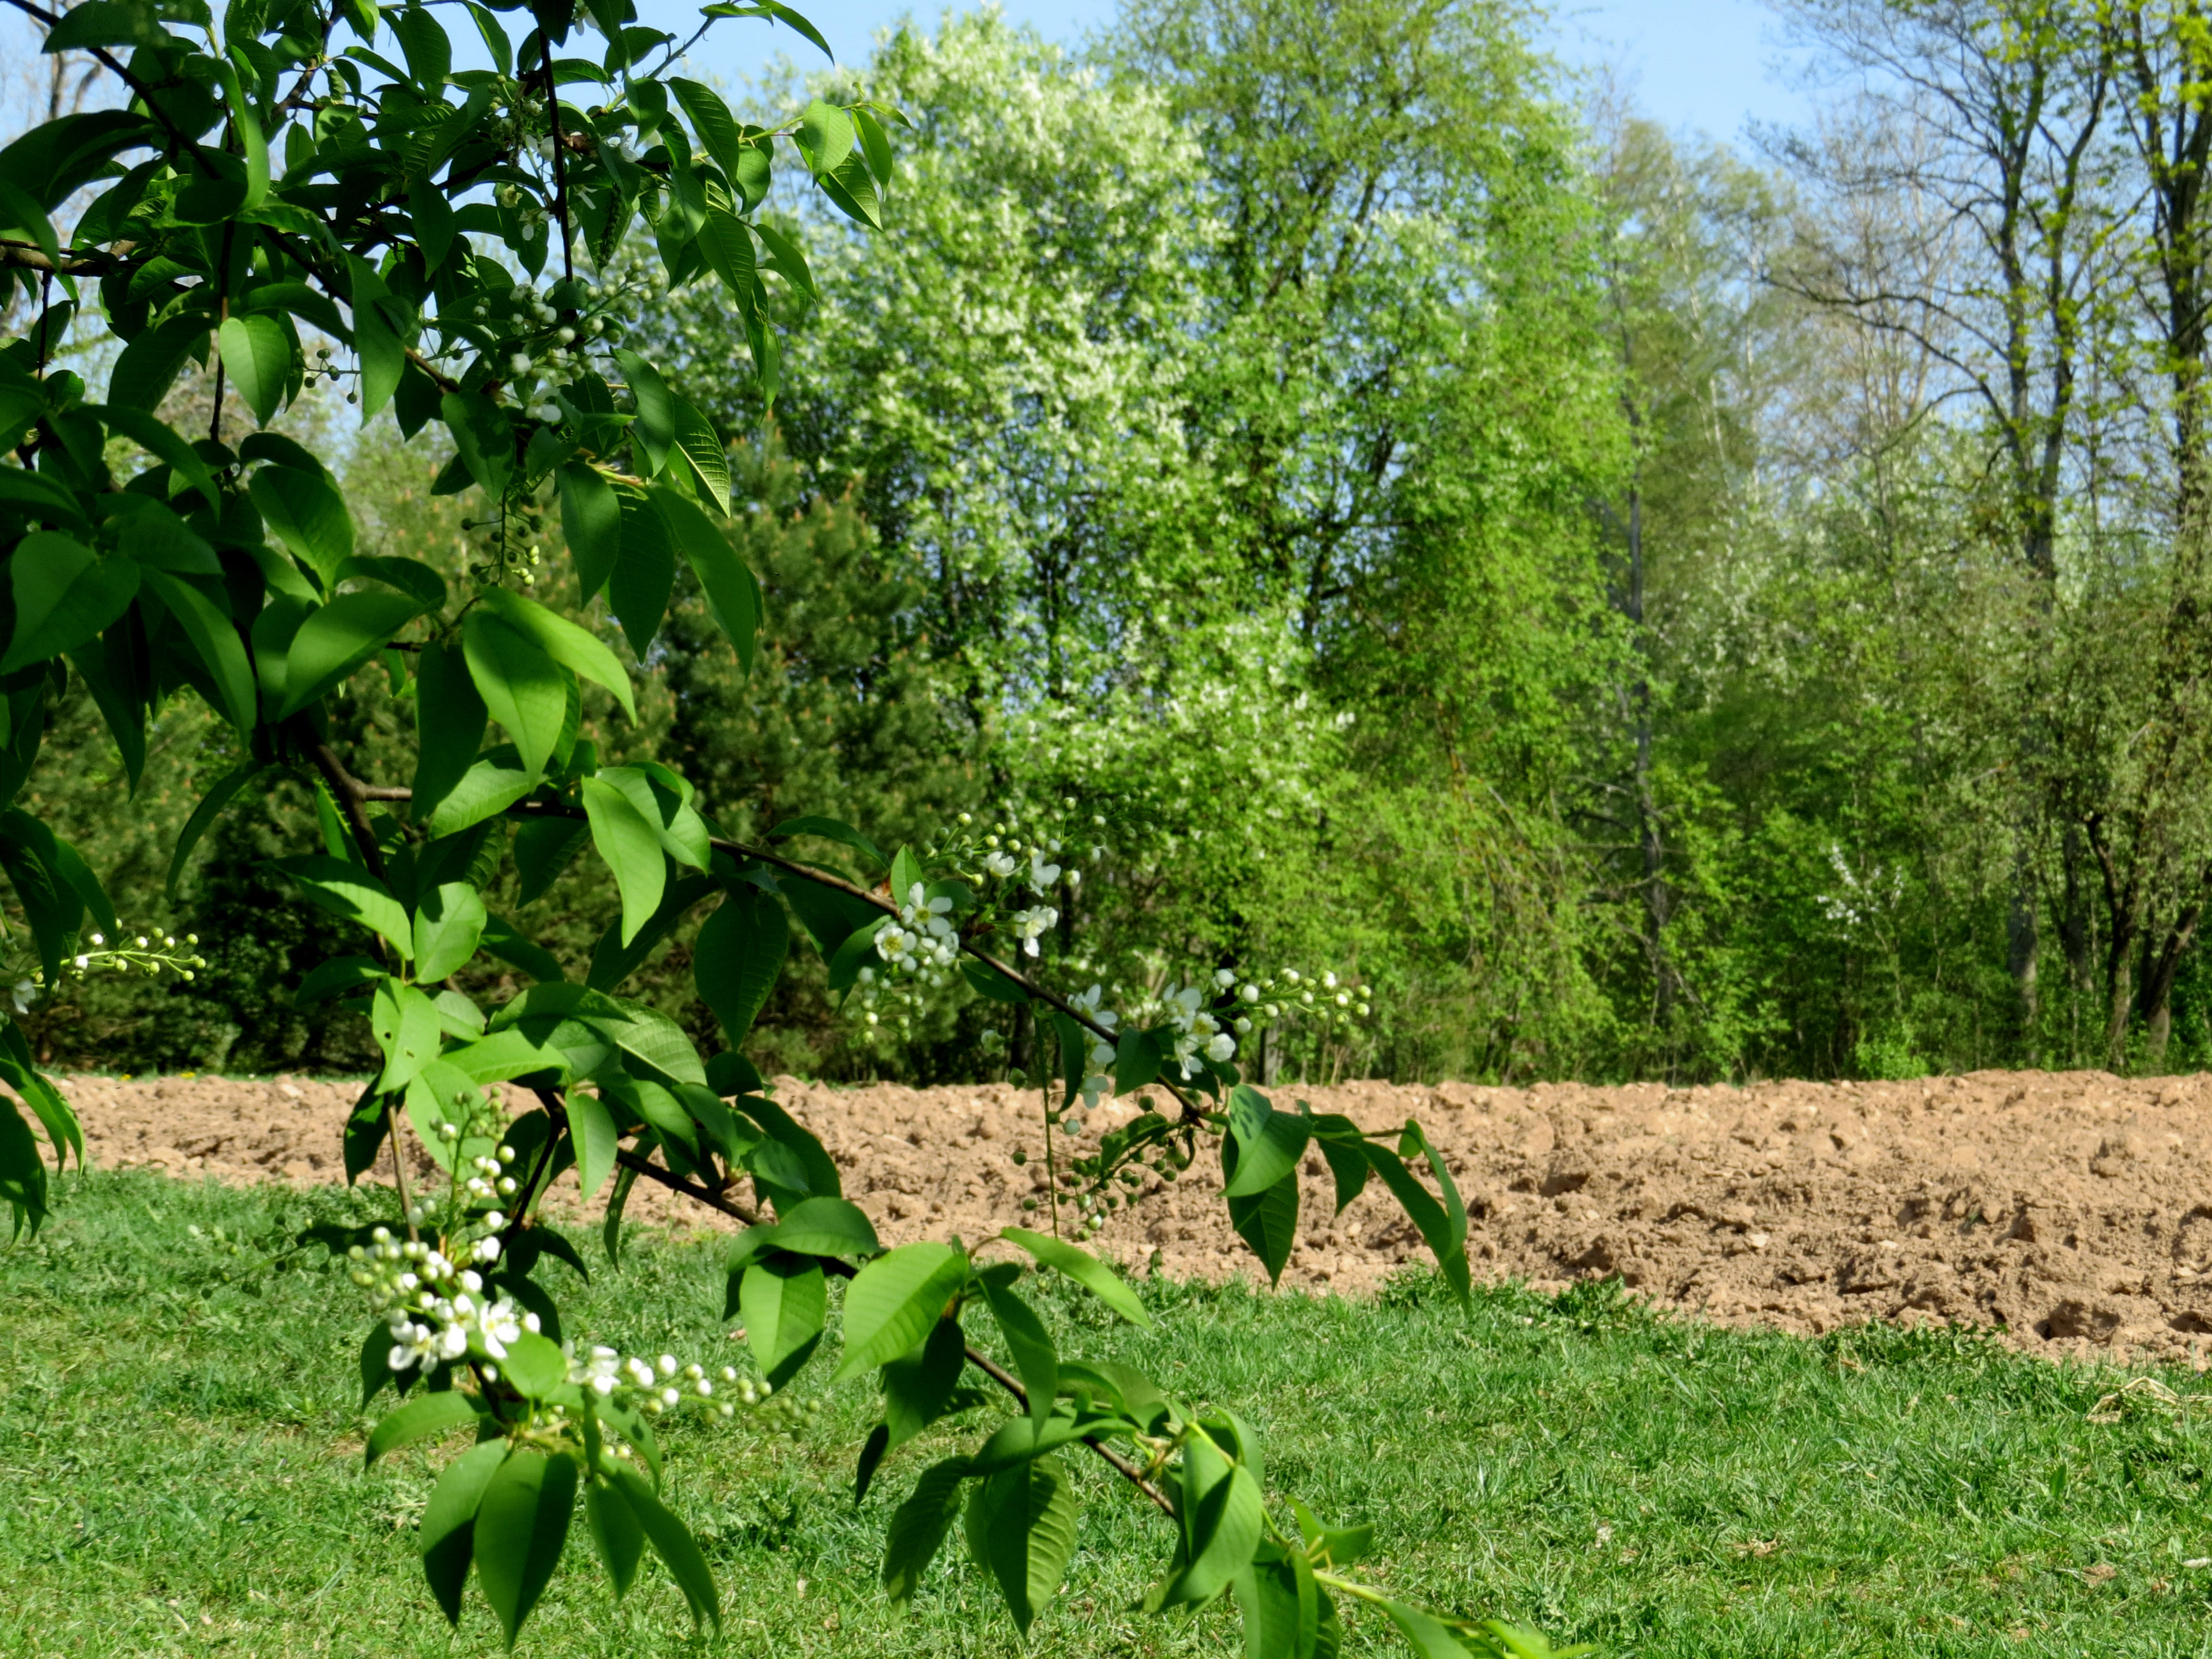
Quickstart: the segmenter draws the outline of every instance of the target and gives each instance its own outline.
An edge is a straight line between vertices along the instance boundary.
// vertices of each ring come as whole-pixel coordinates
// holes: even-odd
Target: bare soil
[[[1901,1083],[1504,1089],[1364,1083],[1277,1092],[1379,1128],[1417,1115],[1445,1156],[1469,1205],[1476,1274],[1549,1287],[1613,1274],[1650,1303],[1720,1320],[1814,1333],[1871,1318],[2000,1326],[2017,1346],[2044,1353],[2136,1353],[2204,1364],[2212,1339],[2212,1076],[2124,1080],[2102,1073],[1982,1073]],[[778,1098],[820,1135],[887,1242],[1042,1221],[1020,1205],[1046,1190],[1036,1096],[1004,1088],[831,1087],[783,1078]],[[180,1176],[310,1183],[338,1180],[337,1137],[360,1085],[299,1079],[118,1080],[87,1075],[68,1082],[95,1167],[151,1166]],[[1335,1218],[1326,1169],[1316,1156],[1306,1167],[1299,1242],[1282,1282],[1310,1291],[1364,1291],[1425,1253],[1378,1186]],[[1211,1279],[1260,1271],[1227,1226],[1216,1183],[1203,1167],[1111,1218],[1097,1246],[1128,1267]],[[631,1211],[641,1220],[715,1225],[713,1217],[641,1183]],[[1091,1134],[1116,1117],[1111,1103],[1094,1115]]]

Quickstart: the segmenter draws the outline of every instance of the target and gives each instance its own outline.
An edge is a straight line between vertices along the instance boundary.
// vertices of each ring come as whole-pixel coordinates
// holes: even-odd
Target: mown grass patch
[[[1618,1656],[2212,1654],[2212,1571],[2211,1428],[2202,1416],[2140,1401],[2110,1424],[2087,1420],[2116,1372],[2038,1362],[1972,1335],[1861,1329],[1814,1341],[1659,1319],[1595,1286],[1553,1298],[1495,1286],[1463,1315],[1430,1279],[1411,1276],[1379,1301],[1349,1302],[1161,1283],[1144,1287],[1163,1328],[1139,1334],[1070,1295],[1048,1296],[1068,1353],[1127,1360],[1182,1393],[1231,1403],[1266,1438],[1270,1484],[1334,1519],[1377,1522],[1384,1580],[1422,1599],[1529,1622]],[[351,1285],[282,1246],[310,1221],[355,1218],[354,1196],[178,1185],[149,1175],[100,1174],[62,1182],[60,1212],[40,1237],[0,1255],[0,1653],[466,1656],[497,1650],[496,1626],[478,1602],[450,1638],[416,1571],[412,1531],[442,1454],[401,1453],[363,1474],[354,1358],[367,1323]],[[874,1585],[884,1522],[923,1464],[975,1437],[956,1426],[901,1452],[862,1507],[850,1502],[851,1460],[872,1414],[866,1389],[831,1395],[817,1430],[793,1443],[738,1425],[681,1425],[671,1436],[671,1500],[702,1531],[729,1609],[720,1651],[747,1655],[1013,1655],[1021,1649],[994,1592],[951,1552],[939,1559],[910,1620],[894,1620]],[[1162,1620],[1131,1609],[1167,1552],[1161,1526],[1103,1472],[1083,1469],[1083,1536],[1061,1603],[1032,1639],[1040,1655],[1231,1653],[1237,1633],[1222,1612]],[[574,1328],[636,1350],[728,1358],[716,1242],[639,1233],[622,1266],[561,1288]],[[652,1577],[618,1610],[597,1570],[563,1570],[521,1642],[529,1656],[688,1654],[699,1647],[673,1586]],[[1382,1651],[1387,1638],[1352,1620],[1350,1651]]]

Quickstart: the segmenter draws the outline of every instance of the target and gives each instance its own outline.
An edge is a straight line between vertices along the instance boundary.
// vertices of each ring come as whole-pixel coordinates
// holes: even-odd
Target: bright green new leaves
[[[1067,1476],[1057,1459],[1048,1455],[1002,1470],[980,1483],[971,1493],[965,1516],[965,1534],[972,1559],[992,1575],[1016,1624],[1025,1637],[1035,1619],[1057,1593],[1074,1547],[1078,1510]]]
[[[335,586],[341,564],[355,552],[355,528],[337,488],[322,472],[289,465],[265,465],[257,471],[248,491],[266,525],[294,554],[317,573],[325,591]]]
[[[433,999],[414,987],[387,979],[377,988],[371,1005],[371,1025],[386,1061],[376,1087],[380,1094],[400,1091],[438,1056],[443,1029]]]
[[[1000,1237],[1020,1246],[1038,1261],[1076,1280],[1123,1317],[1139,1327],[1149,1328],[1154,1323],[1135,1293],[1109,1266],[1079,1248],[1024,1228],[1009,1227],[1002,1231]]]
[[[502,1626],[509,1650],[550,1578],[563,1550],[575,1503],[577,1466],[571,1457],[526,1447],[517,1449],[492,1474],[474,1519],[474,1546],[478,1583]]]
[[[320,855],[304,855],[276,861],[276,866],[296,882],[309,902],[327,913],[360,923],[384,939],[403,958],[412,954],[413,929],[406,913],[382,882],[347,861]]]
[[[225,318],[218,332],[222,362],[229,383],[252,411],[258,424],[266,426],[276,410],[294,374],[295,348],[288,330],[276,316],[259,312]]]
[[[592,633],[507,588],[489,588],[479,596],[482,607],[532,643],[555,662],[611,693],[631,720],[637,718],[629,678],[615,654]]]
[[[891,1251],[863,1267],[847,1291],[844,1309],[844,1352],[833,1381],[843,1381],[899,1356],[921,1343],[936,1324],[950,1299],[966,1282],[969,1267],[965,1254],[955,1246],[936,1243],[917,1243]]]
[[[728,539],[696,505],[670,490],[656,488],[652,496],[674,545],[681,550],[699,582],[713,617],[736,649],[743,672],[751,674],[763,610],[758,579],[736,554]]]
[[[430,983],[448,977],[473,957],[488,921],[487,909],[475,888],[465,883],[442,884],[422,899],[414,918],[413,938],[416,976]]]
[[[821,1339],[827,1310],[826,1280],[819,1261],[803,1255],[778,1253],[757,1260],[745,1268],[739,1289],[738,1310],[744,1322],[747,1342],[769,1382],[783,1387],[811,1356]]]
[[[424,1572],[434,1596],[451,1625],[458,1625],[463,1591],[472,1560],[474,1522],[486,1487],[508,1454],[508,1443],[501,1438],[476,1445],[447,1466],[433,1491],[420,1522],[419,1542]]]
[[[388,592],[362,590],[341,594],[308,616],[294,635],[287,652],[283,700],[276,716],[283,719],[319,700],[387,645],[398,630],[422,614],[423,607],[415,599]]]
[[[463,647],[471,678],[491,718],[497,720],[514,741],[525,772],[533,776],[542,773],[558,740],[566,719],[569,683],[562,668],[538,643],[483,607],[471,611],[465,622]]]
[[[382,1419],[368,1436],[365,1449],[365,1464],[373,1465],[382,1456],[404,1445],[444,1434],[465,1424],[476,1425],[480,1411],[474,1396],[455,1390],[423,1394],[399,1407]]]
[[[641,813],[624,792],[598,776],[585,779],[580,789],[595,847],[616,879],[623,909],[622,942],[627,945],[653,916],[666,886],[666,866],[659,826]]]
[[[24,537],[9,557],[15,625],[0,667],[3,673],[78,648],[115,623],[129,606],[139,586],[139,567],[127,557],[102,560],[69,536],[46,530]]]
[[[781,974],[788,951],[789,928],[782,907],[775,898],[746,884],[733,888],[702,927],[694,947],[693,974],[697,993],[716,1016],[731,1048],[740,1048]]]

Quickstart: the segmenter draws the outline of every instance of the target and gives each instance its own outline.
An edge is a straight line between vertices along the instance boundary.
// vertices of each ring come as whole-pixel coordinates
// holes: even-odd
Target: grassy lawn
[[[1470,1318],[1417,1279],[1376,1305],[1160,1285],[1146,1289],[1163,1328],[1148,1335],[1111,1325],[1084,1303],[1055,1301],[1064,1352],[1129,1361],[1187,1394],[1231,1402],[1265,1437],[1271,1480],[1333,1519],[1378,1522],[1385,1581],[1427,1600],[1523,1620],[1617,1656],[2212,1653],[2212,1528],[2204,1503],[2212,1426],[2147,1405],[2110,1424],[2086,1420],[2118,1374],[2050,1366],[1972,1339],[1866,1331],[1811,1341],[1658,1321],[1594,1290],[1548,1300],[1507,1286],[1486,1292]],[[62,1183],[60,1214],[37,1241],[0,1251],[0,1654],[478,1655],[497,1650],[495,1622],[475,1598],[453,1638],[422,1589],[412,1541],[435,1461],[408,1451],[363,1474],[353,1358],[366,1325],[351,1285],[307,1261],[267,1266],[289,1230],[349,1215],[349,1194],[244,1192],[101,1174]],[[874,1584],[883,1524],[921,1467],[974,1435],[948,1430],[898,1454],[864,1507],[850,1503],[849,1460],[870,1419],[866,1389],[833,1395],[818,1431],[795,1444],[738,1425],[678,1428],[672,1436],[672,1500],[702,1532],[730,1612],[721,1650],[737,1655],[1015,1655],[1014,1629],[977,1573],[947,1553],[904,1624],[890,1619]],[[1031,1647],[1043,1655],[1231,1653],[1236,1628],[1222,1610],[1158,1620],[1130,1610],[1167,1551],[1160,1525],[1103,1473],[1082,1468],[1083,1536],[1059,1610],[1039,1623]],[[623,1264],[568,1297],[573,1327],[632,1348],[723,1357],[716,1246],[640,1235]],[[527,1656],[689,1653],[697,1649],[678,1594],[652,1567],[625,1607],[572,1555],[522,1639]],[[1353,1620],[1349,1651],[1384,1651],[1384,1633]]]

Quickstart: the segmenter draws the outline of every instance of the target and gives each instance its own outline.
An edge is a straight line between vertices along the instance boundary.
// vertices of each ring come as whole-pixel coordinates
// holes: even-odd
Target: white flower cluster
[[[453,1362],[471,1355],[493,1365],[507,1358],[507,1346],[526,1331],[538,1331],[538,1315],[517,1310],[511,1300],[487,1297],[483,1277],[472,1268],[459,1267],[435,1248],[417,1240],[398,1241],[381,1226],[372,1234],[372,1245],[349,1249],[355,1284],[370,1291],[372,1308],[385,1315],[392,1340],[386,1363],[394,1372]],[[473,1251],[476,1260],[489,1262],[498,1255],[498,1239],[488,1237]]]
[[[875,943],[879,957],[894,969],[949,969],[955,963],[959,950],[958,933],[950,918],[953,900],[946,896],[928,897],[924,883],[913,883],[896,919],[878,932]]]
[[[715,1401],[716,1385],[699,1364],[680,1364],[673,1355],[664,1353],[653,1362],[638,1356],[623,1356],[614,1347],[595,1345],[586,1358],[569,1353],[568,1381],[602,1399],[633,1404],[653,1414],[681,1406],[687,1398],[707,1403],[725,1419],[733,1416],[737,1407],[731,1398]],[[740,1377],[734,1367],[724,1366],[719,1376],[736,1401],[749,1407],[758,1404],[773,1392],[770,1383]]]
[[[518,1156],[513,1146],[501,1145],[495,1156],[480,1156],[469,1160],[465,1166],[457,1165],[454,1173],[459,1192],[471,1199],[488,1202],[495,1197],[511,1197],[518,1191],[518,1182],[507,1170]],[[440,1137],[450,1144],[458,1144],[464,1133],[461,1126],[447,1121],[439,1126]],[[465,1181],[460,1175],[462,1166],[471,1170]]]
[[[1325,971],[1317,981],[1293,968],[1283,969],[1278,976],[1245,981],[1237,991],[1237,999],[1249,1011],[1234,1020],[1232,1029],[1239,1035],[1247,1034],[1256,1024],[1273,1024],[1292,1014],[1313,1017],[1326,1022],[1370,1018],[1372,1010],[1367,990],[1343,984],[1334,971]],[[1234,984],[1233,975],[1223,981]]]
[[[1212,1012],[1201,1005],[1206,1000],[1205,989],[1197,984],[1169,987],[1162,994],[1163,1011],[1174,1034],[1170,1058],[1178,1066],[1186,1081],[1202,1070],[1201,1058],[1224,1063],[1234,1057],[1237,1046],[1233,1036],[1224,1031]],[[1224,969],[1216,973],[1217,988],[1224,991],[1234,988],[1236,975]]]

